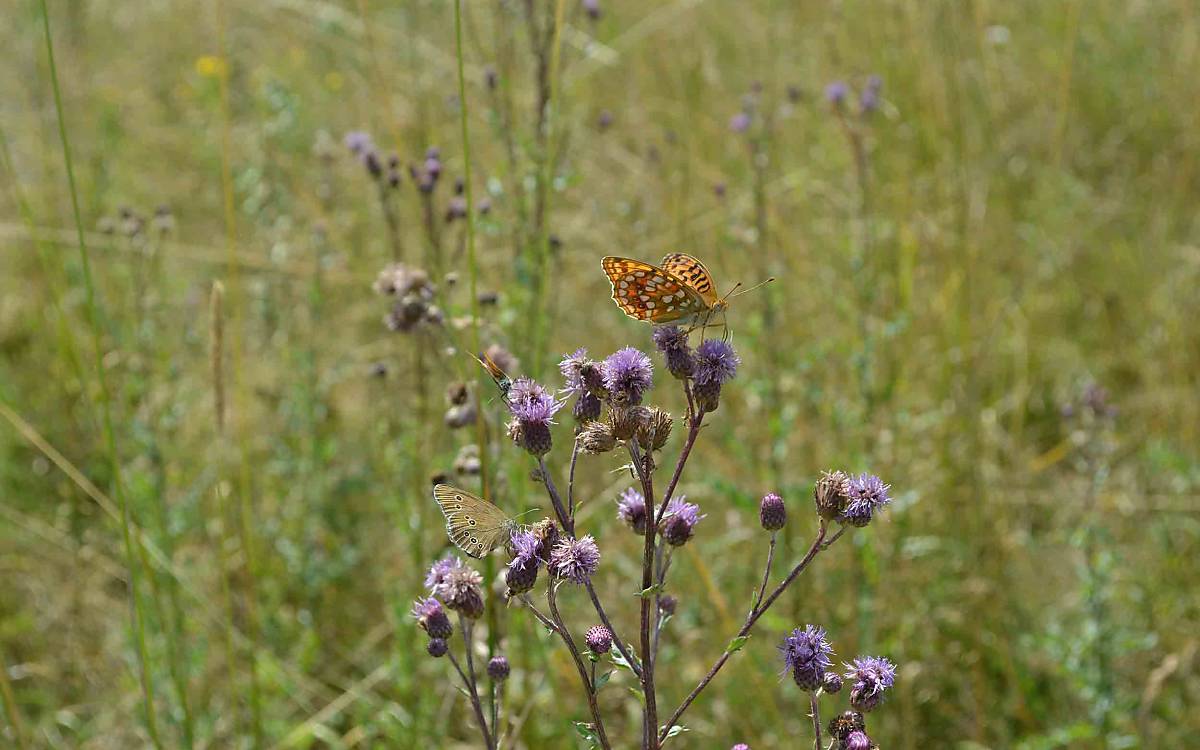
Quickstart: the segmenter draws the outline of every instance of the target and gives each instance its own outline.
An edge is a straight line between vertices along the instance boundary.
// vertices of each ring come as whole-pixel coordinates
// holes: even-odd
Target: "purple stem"
[[[749,614],[745,623],[731,641],[748,635],[757,621],[773,604],[823,548],[823,544],[827,528],[823,520],[817,535],[805,556],[792,570],[789,574],[771,593],[761,605],[755,607]],[[733,653],[727,647],[711,668],[668,719],[659,737],[660,741],[666,738],[667,734],[690,705],[715,677]]]

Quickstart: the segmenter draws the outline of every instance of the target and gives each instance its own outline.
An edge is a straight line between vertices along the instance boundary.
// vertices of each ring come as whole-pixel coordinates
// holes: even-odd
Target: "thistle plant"
[[[509,560],[503,574],[505,598],[524,609],[558,639],[572,659],[587,708],[587,719],[575,718],[576,729],[595,747],[628,747],[632,740],[613,737],[599,706],[598,693],[618,670],[627,671],[636,682],[642,712],[640,748],[655,749],[685,729],[680,720],[736,653],[744,647],[763,616],[813,562],[848,531],[869,525],[890,504],[889,487],[877,475],[824,472],[815,484],[809,524],[816,525],[810,544],[782,576],[773,574],[775,557],[797,552],[779,548],[778,533],[789,524],[801,524],[805,515],[776,492],[765,493],[758,505],[758,522],[768,537],[761,581],[751,593],[752,607],[705,674],[679,705],[665,711],[658,703],[659,648],[677,604],[669,582],[674,550],[705,534],[703,503],[689,500],[678,490],[704,426],[715,421],[722,399],[737,398],[732,389],[743,361],[728,340],[704,339],[693,346],[688,332],[670,325],[654,330],[653,342],[675,387],[680,389],[687,410],[678,419],[656,404],[654,359],[636,347],[624,347],[602,359],[592,359],[583,347],[563,357],[559,368],[563,381],[558,390],[524,376],[512,381],[503,398],[511,444],[528,455],[534,479],[543,487],[553,516],[525,527],[515,525],[503,546]],[[861,656],[845,664],[841,674],[834,666],[834,649],[824,628],[809,623],[790,632],[779,645],[785,672],[806,696],[813,727],[815,748],[823,748],[819,696],[841,694],[845,680],[847,709],[828,726],[829,748],[872,748],[863,716],[881,705],[895,680],[895,667],[884,657]],[[614,499],[619,532],[642,537],[636,632],[623,633],[615,627],[593,583],[602,568],[610,567],[598,533],[586,533],[578,526],[576,476],[581,456],[584,461],[620,461],[631,482]],[[496,747],[501,719],[494,710],[490,725],[484,715],[470,656],[471,627],[482,608],[479,577],[451,556],[435,563],[426,582],[431,598],[419,601],[413,613],[430,636],[429,654],[449,654],[474,710],[486,747]],[[560,609],[579,600],[576,590],[584,591],[599,622],[579,633],[567,626]],[[460,660],[444,634],[447,626],[433,615],[439,605],[460,615],[466,658]],[[549,462],[556,451],[565,452],[563,439],[573,421],[574,433],[562,491]],[[673,459],[664,458],[671,436],[683,433]],[[486,673],[508,675],[508,660],[501,668],[489,663]]]

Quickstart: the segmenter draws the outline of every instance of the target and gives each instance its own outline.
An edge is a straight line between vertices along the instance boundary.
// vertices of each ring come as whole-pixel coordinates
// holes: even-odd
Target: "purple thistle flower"
[[[428,571],[425,581],[426,588],[432,592],[447,579],[449,572],[454,568],[462,564],[458,558],[452,555],[447,555],[433,564]]]
[[[614,403],[625,406],[640,404],[644,392],[652,387],[652,366],[649,356],[630,346],[616,352],[605,359],[602,368],[603,385]]]
[[[786,508],[782,497],[775,493],[769,493],[762,498],[759,511],[760,523],[764,529],[773,532],[783,528],[786,524],[787,516]]]
[[[835,672],[827,672],[824,678],[823,686],[823,691],[828,694],[837,694],[842,688],[843,684],[842,677]]]
[[[656,348],[663,353],[666,359],[668,371],[675,377],[682,380],[693,373],[694,365],[692,350],[688,343],[686,332],[676,326],[665,326],[654,329],[653,338]]]
[[[779,648],[785,664],[785,670],[791,670],[794,680],[798,686],[805,690],[815,690],[822,685],[826,670],[832,663],[829,658],[833,653],[832,647],[826,639],[826,631],[822,628],[809,624],[802,629],[796,628],[784,640]]]
[[[533,532],[526,530],[512,532],[510,539],[514,555],[505,572],[505,579],[508,589],[506,595],[510,597],[531,590],[536,582],[539,566],[544,562],[539,555],[542,542]]]
[[[344,137],[344,144],[351,152],[357,156],[361,156],[366,151],[374,148],[372,139],[370,135],[364,131],[349,131]]]
[[[895,667],[887,658],[867,656],[854,659],[853,664],[843,664],[848,669],[844,674],[845,679],[854,681],[851,690],[851,707],[864,713],[874,709],[883,701],[885,691],[891,688],[894,684],[896,673]]]
[[[668,594],[662,596],[659,598],[658,609],[663,616],[671,616],[675,613],[678,602],[677,598]]]
[[[558,365],[565,382],[565,392],[571,395],[577,395],[587,389],[583,381],[582,368],[589,361],[586,348],[579,348],[574,353],[564,356]]]
[[[599,19],[601,15],[601,10],[599,0],[582,0],[582,5],[586,13],[590,20],[594,21]]]
[[[479,573],[456,559],[455,564],[446,574],[444,580],[437,584],[433,591],[434,595],[444,601],[447,607],[471,619],[477,619],[483,612],[484,605],[481,586],[483,579]]]
[[[868,80],[860,96],[860,112],[865,115],[877,110],[880,102],[880,95],[882,84],[882,79],[877,75],[871,75]]]
[[[696,384],[704,386],[723,385],[734,378],[741,361],[733,348],[728,342],[718,339],[705,339],[699,346],[696,353],[694,379]]]
[[[491,658],[487,664],[486,671],[489,678],[494,682],[503,682],[510,674],[511,669],[508,661],[506,657],[502,655],[496,655]]]
[[[847,502],[839,520],[857,527],[863,527],[869,524],[875,514],[891,502],[888,492],[890,486],[886,484],[877,476],[864,473],[849,479],[847,490]]]
[[[587,583],[598,568],[600,557],[600,550],[591,534],[578,539],[565,538],[558,542],[551,552],[549,564],[553,574],[581,585]]]
[[[412,614],[422,628],[433,638],[447,639],[453,634],[453,627],[441,603],[437,599],[430,597],[423,599],[417,599],[412,609]]]
[[[679,546],[684,544],[692,538],[696,524],[705,516],[699,514],[699,505],[686,502],[685,496],[678,496],[671,499],[668,503],[660,526],[660,530],[667,542],[673,546]]]
[[[731,117],[729,123],[729,128],[733,133],[740,134],[745,133],[749,128],[751,124],[751,115],[744,110]]]
[[[618,500],[618,517],[630,527],[637,535],[645,535],[647,510],[644,496],[634,488],[627,488],[620,496]]]
[[[446,640],[442,638],[431,638],[427,644],[427,651],[433,658],[439,658],[445,655],[448,650],[448,645]]]
[[[513,382],[506,399],[509,409],[515,418],[508,426],[508,434],[515,444],[534,455],[543,455],[551,449],[552,441],[549,427],[553,416],[562,406],[562,402],[556,401],[545,388],[528,378],[522,377]]]
[[[839,108],[843,105],[848,94],[848,87],[846,83],[841,81],[836,81],[829,84],[825,90],[825,96],[827,101],[836,108]]]
[[[865,732],[856,730],[850,733],[845,742],[844,747],[848,750],[871,750],[872,746],[872,741]]]
[[[595,625],[587,630],[585,634],[585,642],[588,648],[593,654],[600,655],[609,653],[612,647],[613,639],[611,631],[606,627],[602,625]]]
[[[751,750],[749,745],[745,743],[738,743],[732,746],[731,750]]]

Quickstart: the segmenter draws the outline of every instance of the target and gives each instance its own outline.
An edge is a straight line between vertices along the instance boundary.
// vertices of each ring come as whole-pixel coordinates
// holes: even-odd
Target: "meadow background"
[[[808,736],[805,698],[779,674],[774,642],[793,625],[824,624],[840,656],[882,652],[901,665],[893,697],[872,716],[872,736],[886,748],[1190,747],[1200,731],[1197,624],[1200,620],[1200,221],[1200,5],[1164,0],[846,0],[826,3],[602,0],[597,20],[571,0],[554,35],[554,0],[465,2],[466,96],[475,200],[489,199],[472,270],[462,220],[445,221],[463,167],[452,4],[444,1],[48,2],[88,267],[82,264],[39,2],[9,0],[2,26],[0,260],[0,746],[25,748],[149,747],[138,652],[144,653],[161,747],[466,747],[478,742],[467,705],[406,614],[428,564],[447,544],[428,490],[431,476],[466,468],[475,432],[445,426],[447,383],[472,380],[469,276],[497,300],[482,307],[479,346],[506,346],[525,373],[557,384],[557,358],[583,345],[599,357],[627,344],[650,349],[649,328],[619,314],[598,265],[606,253],[651,260],[680,249],[704,258],[723,287],[776,275],[778,282],[736,300],[728,317],[744,364],[701,440],[683,488],[709,514],[673,570],[680,611],[665,633],[660,705],[674,706],[736,631],[766,550],[756,499],[778,489],[792,511],[782,559],[795,559],[814,530],[810,488],[820,469],[872,470],[892,484],[895,502],[883,519],[821,556],[688,715],[677,747],[792,747]],[[498,611],[514,675],[506,690],[520,748],[571,747],[585,710],[568,657],[523,610]],[[616,521],[614,498],[628,483],[609,456],[580,464],[585,523],[605,549],[598,586],[620,628],[633,628],[638,540]],[[433,274],[446,324],[395,333],[382,323],[391,303],[371,286],[394,252]],[[496,501],[514,512],[541,501],[527,458],[496,432],[497,400],[481,389]],[[361,129],[401,161],[401,185],[386,197],[341,141]],[[638,732],[624,674],[600,694],[617,738]],[[444,172],[432,193],[421,194],[406,170],[437,146]],[[879,108],[863,116],[858,99],[872,74],[883,80]],[[563,413],[550,463],[562,471],[572,426]],[[564,605],[579,631],[593,623],[577,591]],[[851,87],[840,113],[824,92],[834,80]],[[678,412],[678,393],[660,383],[655,400]]]

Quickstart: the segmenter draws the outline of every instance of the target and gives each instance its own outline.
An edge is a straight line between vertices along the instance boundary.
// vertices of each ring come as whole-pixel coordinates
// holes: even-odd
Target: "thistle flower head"
[[[858,711],[867,712],[878,706],[884,700],[884,693],[894,685],[896,673],[895,666],[885,657],[866,656],[854,659],[852,664],[843,664],[847,669],[843,676],[848,680],[853,680],[851,691],[851,706]]]
[[[829,734],[840,743],[844,743],[854,731],[865,731],[865,721],[863,715],[856,711],[848,710],[831,719],[828,725]]]
[[[462,565],[461,561],[455,555],[447,555],[432,565],[427,573],[425,584],[426,588],[432,592],[436,592],[437,587],[446,581],[451,570],[458,566]]]
[[[529,378],[521,377],[514,380],[507,395],[507,403],[510,411],[521,423],[532,423],[549,424],[553,415],[563,406],[544,387]]]
[[[603,385],[613,403],[623,405],[633,405],[640,404],[644,393],[652,387],[652,366],[649,356],[630,346],[618,351],[606,358],[601,369]]]
[[[842,689],[843,683],[842,678],[838,673],[830,671],[825,674],[824,680],[822,688],[825,693],[830,694],[836,694]]]
[[[866,84],[860,96],[860,112],[864,115],[870,114],[879,108],[880,96],[882,85],[882,79],[877,75],[871,75],[868,79]]]
[[[602,625],[595,625],[587,630],[585,634],[585,642],[588,648],[593,654],[600,655],[609,653],[612,647],[613,639],[611,631],[606,627]]]
[[[734,378],[741,361],[732,346],[726,341],[719,339],[705,339],[697,349],[695,359],[695,371],[693,377],[697,385],[723,385]]]
[[[503,682],[510,674],[510,666],[506,657],[502,655],[496,655],[489,660],[486,669],[488,677],[494,682]]]
[[[745,743],[738,743],[732,746],[731,750],[751,750],[749,745]]]
[[[867,734],[863,731],[859,730],[855,730],[848,735],[844,743],[845,750],[871,750],[873,743]]]
[[[668,371],[675,377],[679,379],[687,378],[692,374],[694,367],[693,355],[692,350],[688,343],[686,332],[677,326],[665,326],[654,329],[653,338],[656,347],[665,357]]]
[[[745,133],[749,128],[751,124],[751,115],[745,111],[741,111],[730,118],[729,125],[729,129],[734,133],[738,134]]]
[[[825,97],[828,102],[836,108],[840,108],[844,104],[849,91],[846,83],[842,81],[836,81],[827,85],[825,92]]]
[[[686,496],[678,496],[671,499],[668,503],[660,525],[660,530],[667,542],[673,546],[679,546],[684,544],[692,538],[696,524],[705,516],[699,514],[699,505],[686,502]]]
[[[760,523],[765,530],[772,531],[777,531],[786,525],[787,515],[785,504],[781,496],[775,493],[769,493],[762,498],[759,511]]]
[[[823,519],[830,520],[840,518],[849,500],[850,477],[840,470],[831,472],[823,472],[814,487],[814,501],[817,512]]]
[[[478,572],[456,560],[457,564],[448,571],[444,580],[434,588],[433,594],[444,601],[447,607],[471,619],[479,617],[483,612],[484,605],[481,586],[483,579]]]
[[[829,657],[833,654],[832,647],[826,639],[826,631],[822,628],[809,624],[802,629],[797,627],[784,640],[779,648],[785,664],[785,670],[791,670],[793,678],[797,685],[805,690],[815,690],[822,685],[826,670],[832,663]]]
[[[431,638],[427,644],[427,651],[429,655],[435,658],[439,658],[443,656],[447,653],[448,649],[447,641],[443,638]]]
[[[433,638],[447,639],[453,634],[453,627],[441,603],[433,597],[416,600],[412,609],[412,614],[422,629]]]
[[[629,526],[636,534],[644,535],[646,528],[646,504],[644,496],[632,487],[623,491],[618,499],[618,506],[617,510],[618,518]]]
[[[670,616],[675,614],[678,602],[677,598],[668,594],[669,595],[664,595],[659,598],[658,607],[659,611],[665,616]]]
[[[562,538],[551,551],[549,564],[551,572],[556,576],[581,585],[587,583],[598,568],[600,557],[600,550],[591,534],[578,539]]]
[[[586,389],[583,379],[582,372],[583,366],[590,361],[587,356],[587,348],[579,348],[574,353],[564,356],[558,365],[565,382],[565,391],[572,395],[577,395]]]
[[[847,501],[839,519],[856,527],[866,526],[876,513],[891,502],[888,492],[890,486],[886,484],[877,476],[864,473],[850,479],[847,485]]]
[[[344,144],[354,155],[360,156],[366,151],[374,148],[373,140],[367,132],[363,131],[348,131],[344,137]]]
[[[583,452],[589,454],[597,454],[609,452],[616,447],[617,442],[611,425],[604,422],[592,421],[583,426],[577,438]]]

